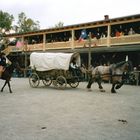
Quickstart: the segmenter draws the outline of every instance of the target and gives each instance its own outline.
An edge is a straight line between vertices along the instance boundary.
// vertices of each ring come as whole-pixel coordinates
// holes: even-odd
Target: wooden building
[[[10,57],[14,57],[16,59],[26,68],[29,66],[29,57],[30,53],[35,51],[52,52],[79,52],[81,55],[82,63],[88,66],[88,65],[92,64],[93,66],[101,64],[107,64],[121,61],[125,60],[126,56],[130,59],[135,67],[140,66],[140,14],[133,15],[122,17],[114,18],[110,19],[108,15],[105,15],[104,19],[102,20],[66,26],[59,28],[52,28],[39,30],[34,32],[20,33],[9,34],[4,37],[10,39],[15,39],[15,41],[9,44],[8,49],[11,53],[10,52]],[[80,40],[79,39],[83,30],[85,30],[87,35],[84,39]]]

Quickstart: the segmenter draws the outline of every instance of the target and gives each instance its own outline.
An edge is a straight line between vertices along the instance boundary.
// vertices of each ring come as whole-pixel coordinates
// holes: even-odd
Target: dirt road
[[[11,82],[12,88],[14,93],[10,94],[7,87],[3,93],[0,92],[0,140],[140,140],[140,86],[135,86],[125,85],[120,89],[118,90],[118,94],[111,94],[110,91],[111,84],[102,84],[106,90],[105,94],[98,91],[97,83],[92,86],[92,92],[88,92],[85,87],[87,83],[80,83],[79,87],[75,89],[68,87],[64,90],[58,90],[53,87],[45,87],[41,85],[37,88],[32,88],[29,86],[28,79],[24,78],[13,78]],[[0,87],[2,87],[3,82],[1,79],[0,83]]]

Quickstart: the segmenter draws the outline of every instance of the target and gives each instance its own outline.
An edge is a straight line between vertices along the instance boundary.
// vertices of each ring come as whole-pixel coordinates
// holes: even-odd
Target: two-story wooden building
[[[88,66],[88,65],[92,64],[93,66],[101,64],[107,64],[121,61],[126,59],[126,55],[130,61],[131,60],[134,66],[136,67],[140,66],[140,14],[136,14],[138,15],[133,15],[121,17],[110,19],[108,15],[102,20],[66,26],[59,28],[53,28],[45,29],[33,32],[8,34],[4,37],[10,39],[15,39],[15,43],[11,42],[8,47],[8,50],[11,52],[9,57],[13,57],[18,60],[23,67],[27,67],[29,64],[29,57],[30,53],[34,51],[53,52],[78,52],[81,54],[81,58],[83,63]],[[84,40],[79,40],[79,38],[83,29],[85,29],[87,36]]]

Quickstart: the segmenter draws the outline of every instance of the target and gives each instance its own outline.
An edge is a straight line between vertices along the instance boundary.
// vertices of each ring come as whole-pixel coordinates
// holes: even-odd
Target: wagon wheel
[[[36,87],[39,85],[40,81],[39,77],[36,73],[32,73],[29,77],[29,82],[30,86],[35,88]]]
[[[52,81],[50,77],[49,76],[45,76],[45,80],[44,78],[42,81],[45,86],[50,86],[52,83]]]
[[[61,89],[62,89],[66,88],[67,84],[66,78],[62,76],[58,76],[56,79],[56,83],[55,86]]]
[[[79,83],[79,78],[78,77],[74,77],[70,80],[69,85],[73,88],[74,88],[78,87]]]

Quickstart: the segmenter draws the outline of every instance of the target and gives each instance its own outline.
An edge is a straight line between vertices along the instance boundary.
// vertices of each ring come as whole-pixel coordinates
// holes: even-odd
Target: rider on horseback
[[[6,66],[6,61],[5,54],[0,52],[0,78],[2,74],[3,73]]]

